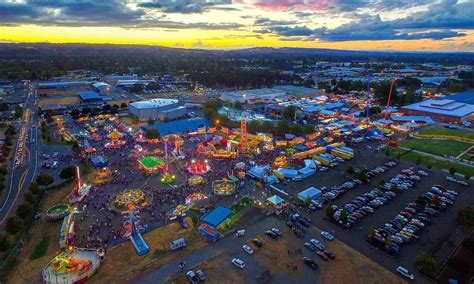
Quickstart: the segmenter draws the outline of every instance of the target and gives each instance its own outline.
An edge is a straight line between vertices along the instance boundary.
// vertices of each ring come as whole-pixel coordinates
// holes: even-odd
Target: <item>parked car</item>
[[[312,239],[311,238],[310,243],[318,249],[320,250],[324,250],[325,248],[324,244],[320,241],[316,239]]]
[[[325,253],[327,257],[329,257],[331,259],[335,259],[336,255],[335,257],[335,254],[330,251],[326,250],[324,250],[323,253]]]
[[[405,268],[401,266],[397,267],[396,271],[398,272],[405,277],[409,279],[414,280],[414,275]]]
[[[328,261],[329,259],[327,255],[322,251],[317,251],[316,253],[319,257],[325,261]]]
[[[277,228],[272,228],[271,231],[272,231],[278,236],[282,236],[282,234],[281,230],[280,230]]]
[[[263,243],[258,239],[253,239],[252,242],[258,247],[262,247]]]
[[[197,270],[196,273],[197,277],[198,275],[199,281],[203,282],[207,279],[205,273],[201,270]]]
[[[245,252],[250,255],[252,255],[254,253],[253,249],[249,246],[247,245],[243,245],[242,247]]]
[[[198,283],[199,281],[199,279],[197,275],[192,271],[188,271],[186,274],[187,277],[190,282],[194,284],[194,283]]]
[[[318,266],[314,260],[308,257],[303,257],[303,261],[306,265],[310,266],[313,270],[317,270],[318,268]]]
[[[266,235],[273,239],[276,239],[278,237],[273,231],[269,230],[268,229],[265,233]]]
[[[305,243],[305,248],[306,246],[309,250],[314,251],[316,250],[316,248],[312,243],[306,242]]]
[[[245,268],[245,262],[242,260],[238,258],[234,258],[233,260],[232,258],[232,263],[236,266],[242,269]]]

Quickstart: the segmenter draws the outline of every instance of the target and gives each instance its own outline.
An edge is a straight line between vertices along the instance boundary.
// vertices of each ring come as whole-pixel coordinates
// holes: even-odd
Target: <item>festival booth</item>
[[[156,175],[161,171],[163,170],[164,166],[163,162],[161,160],[154,156],[148,156],[142,158],[138,160],[138,163],[140,170],[144,171],[146,175]]]
[[[91,160],[92,163],[95,168],[101,168],[106,167],[108,166],[108,162],[106,157],[102,156],[95,156],[97,157],[92,157]]]
[[[214,241],[218,240],[222,236],[220,232],[216,228],[221,224],[228,218],[231,216],[232,212],[230,209],[223,207],[218,207],[213,210],[201,218],[202,223],[198,228],[199,233],[204,236],[207,240]]]
[[[267,198],[267,204],[273,209],[274,209],[276,215],[281,215],[284,211],[286,209],[287,205],[284,199],[283,199],[277,195],[270,196],[272,197]]]
[[[192,186],[195,186],[203,183],[204,181],[203,177],[201,176],[195,175],[191,177],[188,180],[188,184]]]

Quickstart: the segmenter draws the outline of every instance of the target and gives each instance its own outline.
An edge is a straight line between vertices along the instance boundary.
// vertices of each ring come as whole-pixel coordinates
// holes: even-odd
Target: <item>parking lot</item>
[[[424,169],[430,176],[424,177],[411,189],[405,190],[395,198],[365,217],[350,230],[346,230],[325,219],[325,207],[312,213],[305,209],[300,207],[300,211],[304,216],[308,216],[316,227],[334,233],[337,238],[382,265],[390,271],[394,271],[397,266],[402,265],[415,272],[414,260],[417,255],[424,251],[433,254],[440,263],[446,259],[455,247],[466,235],[468,230],[456,222],[458,209],[463,206],[474,203],[474,196],[468,192],[469,188],[446,180],[447,174],[441,171]],[[370,245],[366,240],[370,229],[382,226],[396,215],[410,202],[414,202],[418,196],[430,190],[433,184],[441,184],[460,193],[456,198],[454,205],[432,218],[432,223],[423,232],[420,239],[403,247],[400,256],[392,257]],[[298,182],[292,182],[287,185],[279,184],[278,187],[286,191],[295,198],[298,192],[312,186],[318,188],[325,187],[329,188],[333,186],[342,184],[347,178],[346,170],[349,164],[355,168],[365,166],[370,169],[389,161],[382,153],[370,150],[364,145],[358,145],[354,147],[355,158],[325,172],[319,172],[305,180]],[[346,192],[332,202],[340,205],[349,202],[354,198],[378,186],[381,179],[387,181],[398,174],[403,169],[411,167],[412,163],[401,161],[396,166],[374,178],[369,182]],[[415,273],[416,279],[426,279],[422,275]]]

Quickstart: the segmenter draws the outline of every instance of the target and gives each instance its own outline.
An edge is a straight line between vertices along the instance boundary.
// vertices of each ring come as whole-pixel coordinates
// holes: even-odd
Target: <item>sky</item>
[[[232,49],[254,47],[304,47],[367,50],[428,51],[474,51],[474,0],[124,0],[0,0],[0,42],[98,43],[159,45],[172,47]]]

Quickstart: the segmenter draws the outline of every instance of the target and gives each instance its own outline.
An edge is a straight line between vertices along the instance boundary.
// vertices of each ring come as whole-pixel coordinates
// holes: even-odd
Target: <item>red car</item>
[[[317,251],[316,253],[319,257],[325,261],[328,261],[329,258],[328,257],[325,253],[321,251]]]

